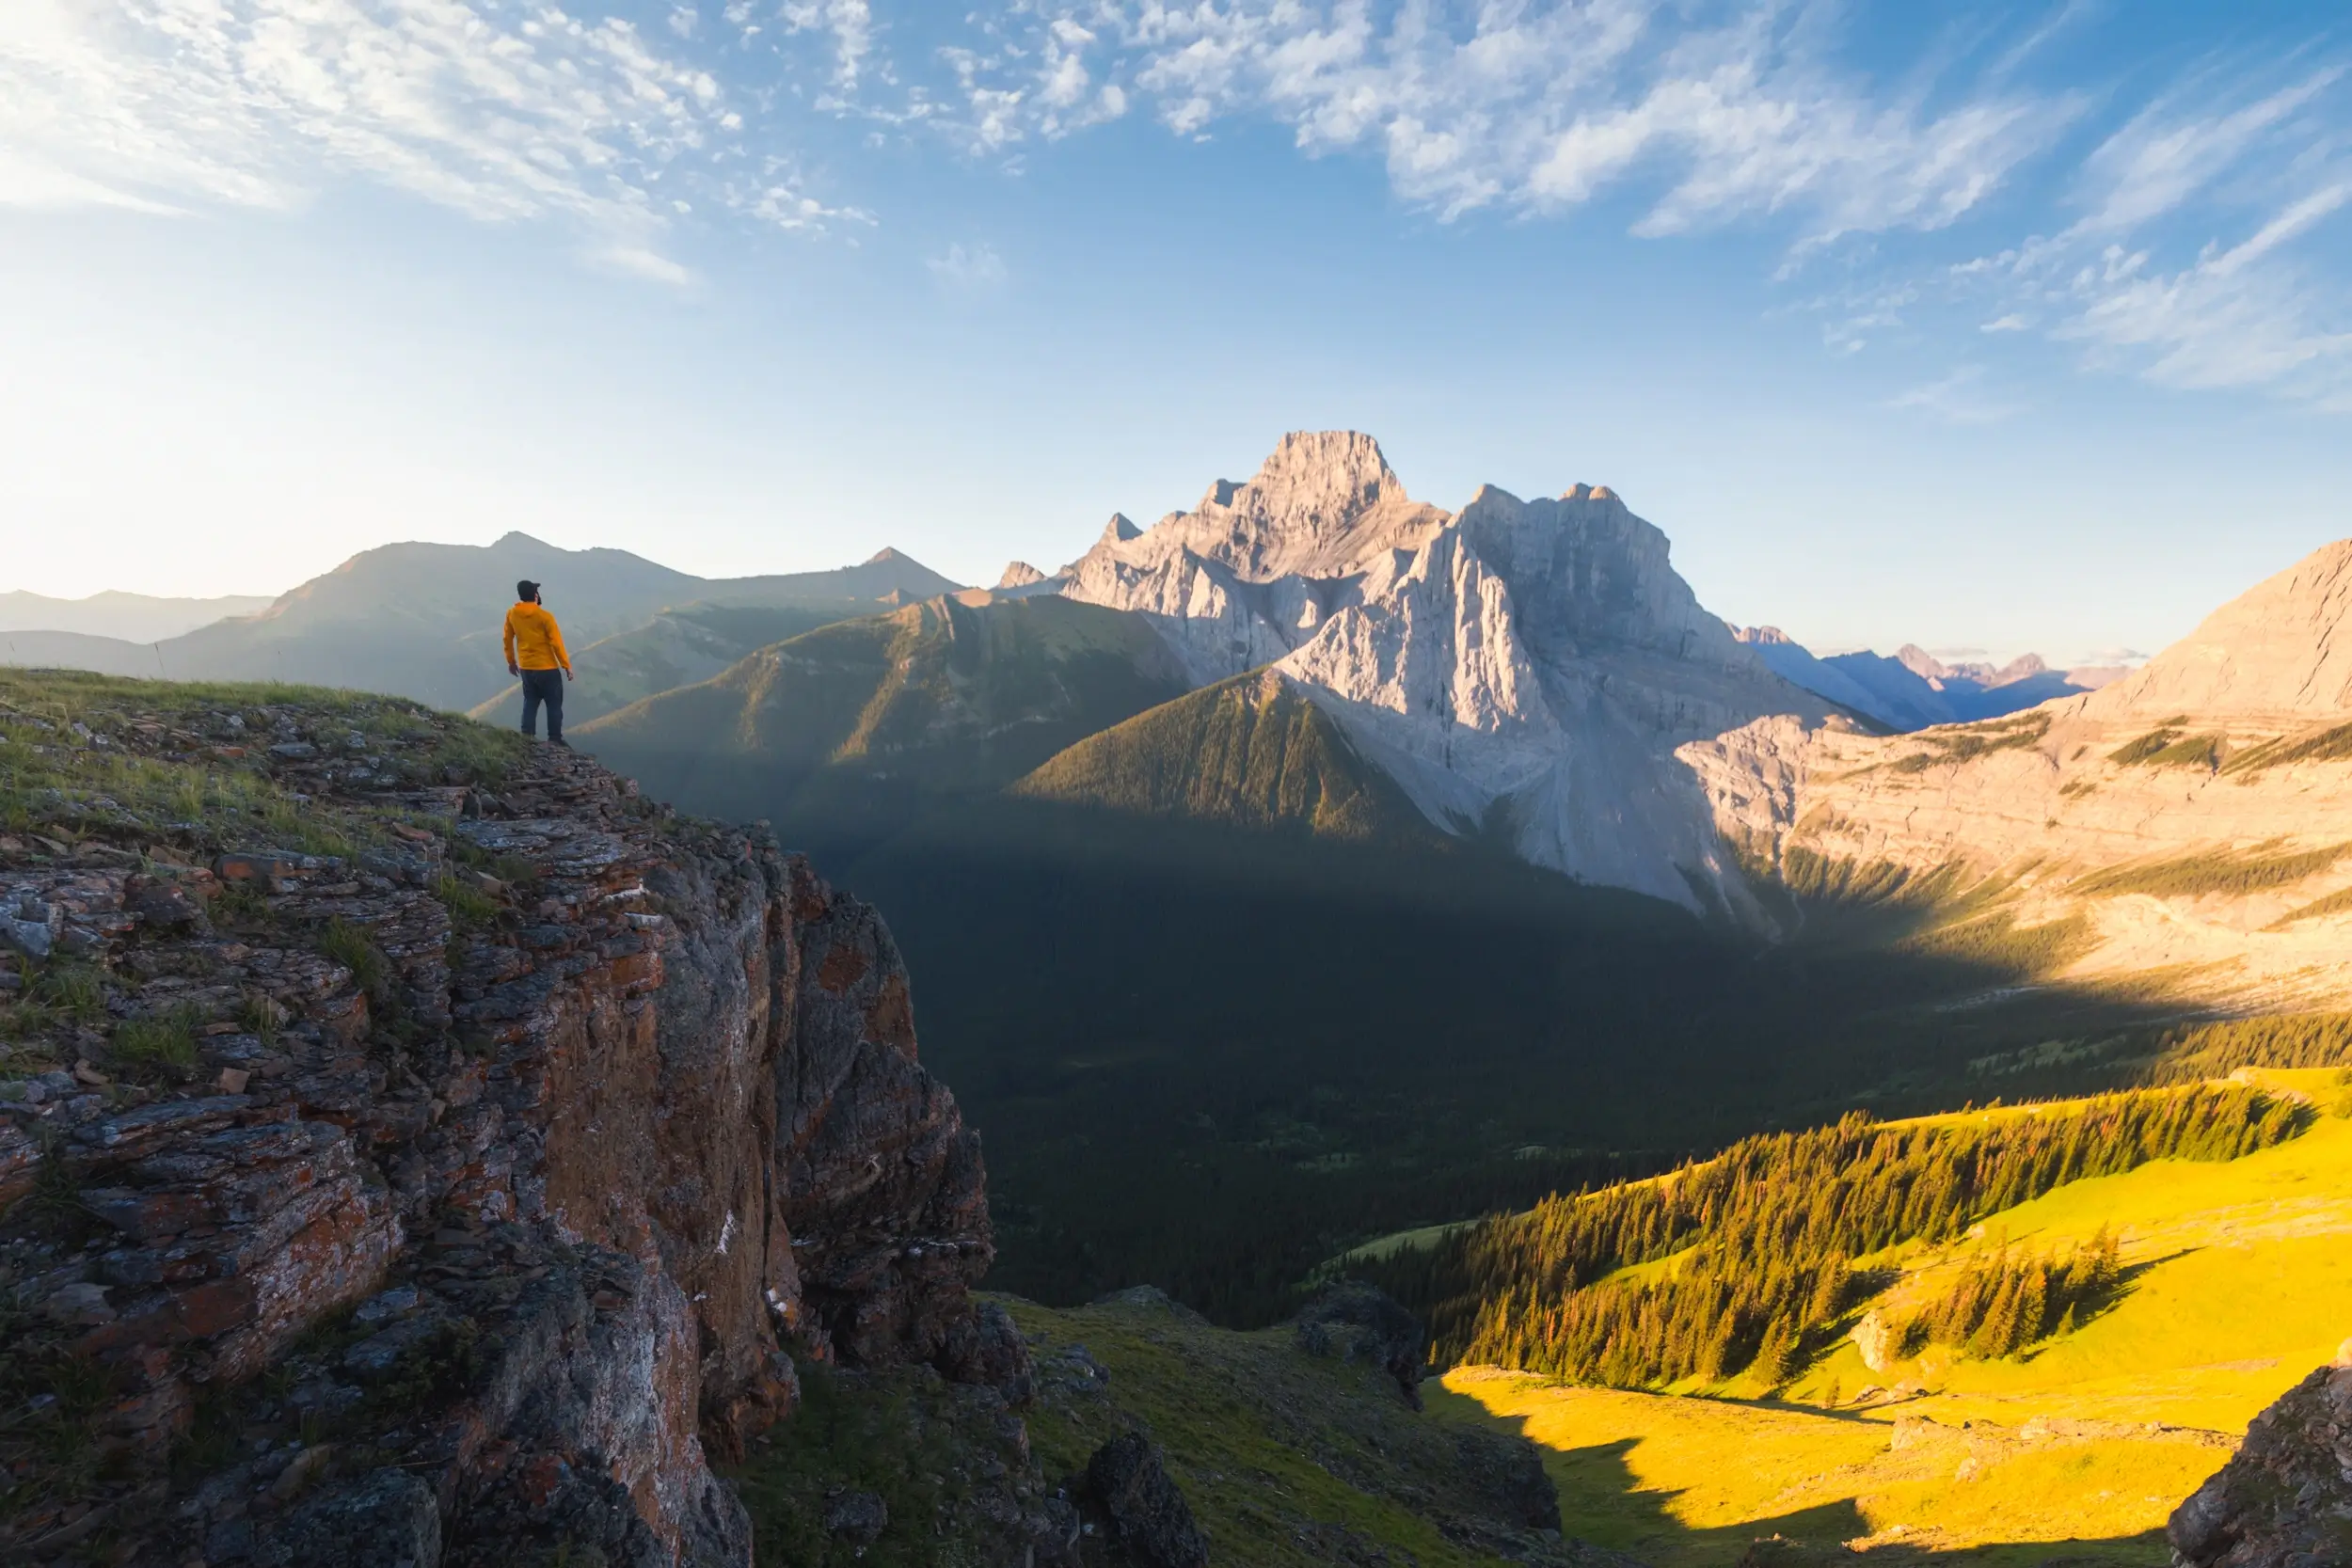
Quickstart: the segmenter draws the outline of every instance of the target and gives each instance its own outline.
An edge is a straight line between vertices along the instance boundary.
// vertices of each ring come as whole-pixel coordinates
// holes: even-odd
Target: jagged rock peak
[[[2107,720],[2136,715],[2262,716],[2305,721],[2352,712],[2352,641],[2337,635],[2352,610],[2352,539],[2326,546],[2218,609],[2190,634],[2134,673],[2087,698],[2085,714]]]
[[[1375,438],[1358,431],[1286,433],[1248,483],[1270,496],[1285,493],[1311,499],[1373,499],[1378,492],[1393,487],[1401,498],[1403,487]],[[1213,486],[1206,505],[1229,505],[1238,485],[1220,480]]]
[[[1011,589],[1024,587],[1044,580],[1046,575],[1035,566],[1024,561],[1014,560],[1006,565],[995,587],[1002,589]]]
[[[1614,502],[1621,506],[1623,502],[1614,491],[1607,485],[1589,485],[1579,482],[1563,493],[1560,499],[1565,501],[1596,501],[1605,503]]]
[[[1933,681],[1943,678],[1949,673],[1940,660],[1916,644],[1907,643],[1898,649],[1894,657],[1897,662],[1923,679]]]
[[[1101,544],[1114,546],[1140,537],[1142,531],[1122,513],[1115,513],[1108,521],[1101,536]]]
[[[1790,645],[1794,640],[1779,627],[1771,626],[1742,627],[1726,622],[1736,641],[1746,644],[1764,645]]]
[[[885,546],[867,559],[863,564],[870,565],[898,562],[908,559],[894,547]]]
[[[1194,512],[1171,515],[1147,533],[1126,559],[1157,562],[1188,554],[1231,571],[1247,580],[1264,582],[1287,576],[1327,578],[1358,572],[1393,549],[1417,549],[1436,536],[1451,518],[1442,510],[1412,500],[1371,436],[1353,432],[1295,432],[1284,436],[1248,482],[1218,480]]]

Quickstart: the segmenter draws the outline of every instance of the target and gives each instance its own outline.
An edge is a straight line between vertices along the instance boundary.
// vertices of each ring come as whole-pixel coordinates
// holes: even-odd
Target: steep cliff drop
[[[793,1351],[850,1365],[928,1363],[959,1379],[1016,1378],[1027,1354],[1003,1315],[966,1295],[993,1255],[978,1140],[917,1058],[907,974],[882,919],[756,832],[679,819],[588,759],[543,749],[475,777],[440,763],[451,721],[370,698],[368,713],[323,715],[296,704],[98,719],[97,739],[26,715],[60,745],[211,765],[293,806],[281,827],[361,835],[347,854],[253,847],[209,820],[167,821],[126,792],[52,790],[55,820],[0,836],[12,1018],[43,1020],[53,1070],[28,1079],[0,1122],[12,1382],[85,1392],[33,1398],[34,1418],[90,1459],[93,1477],[17,1476],[26,1505],[0,1526],[0,1557],[40,1562],[103,1539],[118,1562],[481,1564],[546,1560],[749,1565],[752,1533],[741,1503],[710,1468],[795,1407]]]

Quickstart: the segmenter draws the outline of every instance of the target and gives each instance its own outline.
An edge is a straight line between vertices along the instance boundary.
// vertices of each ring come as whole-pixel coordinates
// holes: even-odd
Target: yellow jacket
[[[503,651],[508,664],[525,670],[572,669],[558,624],[550,612],[536,603],[520,600],[511,608],[505,619],[503,633]]]

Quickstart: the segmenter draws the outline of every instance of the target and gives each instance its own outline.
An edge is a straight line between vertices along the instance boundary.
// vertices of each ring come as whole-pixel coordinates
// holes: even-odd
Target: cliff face
[[[585,758],[542,749],[490,787],[409,787],[432,735],[374,739],[355,763],[306,736],[243,752],[306,812],[381,835],[345,856],[196,845],[203,825],[150,823],[133,805],[77,837],[0,835],[0,892],[16,946],[46,953],[8,976],[19,1018],[71,974],[102,1011],[33,1042],[60,1066],[18,1085],[0,1130],[8,1298],[30,1316],[21,1354],[90,1371],[103,1392],[74,1418],[120,1481],[21,1513],[4,1539],[36,1561],[103,1527],[143,1561],[374,1561],[510,1562],[574,1542],[627,1562],[749,1563],[747,1519],[710,1465],[793,1409],[797,1380],[786,1348],[850,1364],[929,1362],[952,1374],[1010,1376],[1022,1354],[999,1318],[977,1317],[965,1292],[993,1256],[978,1140],[917,1058],[907,973],[881,918],[756,832],[678,820]],[[204,761],[215,714],[97,727],[115,749]],[[239,713],[239,725],[307,736],[311,716],[288,706]]]

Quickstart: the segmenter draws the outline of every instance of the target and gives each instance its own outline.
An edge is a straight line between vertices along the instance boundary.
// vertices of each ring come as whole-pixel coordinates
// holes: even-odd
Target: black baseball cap
[[[516,593],[518,600],[529,601],[534,598],[538,592],[540,585],[528,579],[521,579],[516,584]]]

